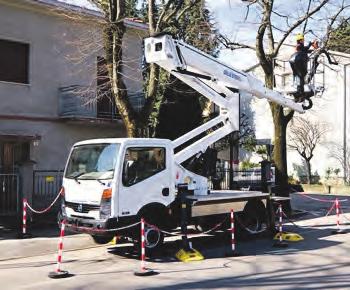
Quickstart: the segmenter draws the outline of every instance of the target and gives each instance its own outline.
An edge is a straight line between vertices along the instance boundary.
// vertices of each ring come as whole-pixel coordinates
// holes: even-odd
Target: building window
[[[111,89],[111,84],[107,68],[107,63],[105,58],[98,56],[97,59],[97,117],[105,119],[116,119],[118,114],[117,115],[117,110],[116,106],[115,101],[111,93],[112,87]]]
[[[16,83],[29,84],[29,44],[11,41],[0,39],[0,81],[12,82]]]

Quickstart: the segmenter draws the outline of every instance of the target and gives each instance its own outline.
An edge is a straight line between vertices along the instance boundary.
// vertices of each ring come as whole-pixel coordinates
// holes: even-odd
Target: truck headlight
[[[112,189],[110,188],[104,190],[102,195],[100,209],[100,219],[107,219],[111,214],[111,205]]]
[[[66,216],[66,211],[65,200],[63,197],[61,200],[61,212],[62,216]]]

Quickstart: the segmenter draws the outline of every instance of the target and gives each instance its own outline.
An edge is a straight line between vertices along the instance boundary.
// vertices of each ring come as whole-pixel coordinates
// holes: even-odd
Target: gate
[[[57,195],[60,189],[62,184],[63,174],[63,170],[35,170],[33,173],[33,206],[39,209],[46,208],[54,199]],[[57,202],[54,206],[56,209],[59,205]]]
[[[0,215],[4,216],[5,215],[16,215],[19,211],[19,175],[17,174],[0,174]]]

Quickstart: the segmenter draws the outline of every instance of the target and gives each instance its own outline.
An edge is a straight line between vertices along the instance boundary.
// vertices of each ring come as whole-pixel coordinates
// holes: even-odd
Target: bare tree
[[[324,35],[328,37],[338,19],[349,6],[345,0],[336,1],[340,5],[335,5],[334,1],[326,0],[312,1],[314,0],[288,2],[287,4],[295,6],[292,14],[285,11],[280,11],[281,1],[273,0],[250,0],[243,2],[247,2],[247,11],[245,19],[248,23],[251,11],[257,12],[251,16],[255,18],[249,22],[256,27],[257,31],[255,39],[255,45],[241,43],[238,41],[231,41],[228,37],[222,36],[222,41],[225,46],[232,49],[242,48],[254,50],[264,74],[266,87],[273,89],[274,80],[274,61],[287,38],[297,30],[306,32],[310,24],[311,20],[316,21],[325,20]],[[276,167],[276,178],[279,185],[279,190],[278,195],[285,196],[289,196],[289,191],[287,169],[287,156],[286,135],[287,125],[293,117],[295,111],[285,111],[281,105],[271,102],[270,107],[273,119],[274,127],[274,160]],[[294,8],[290,7],[289,11]],[[259,18],[257,23],[256,17]],[[325,13],[329,14],[325,17]]]
[[[140,136],[140,132],[145,132],[148,126],[151,114],[156,114],[158,113],[156,104],[160,102],[163,95],[164,83],[161,87],[161,78],[166,78],[166,76],[162,75],[158,66],[151,64],[148,69],[147,80],[145,87],[145,103],[140,111],[136,110],[132,106],[123,78],[125,77],[122,72],[123,64],[123,52],[122,48],[125,31],[124,19],[126,18],[126,12],[125,1],[119,0],[90,0],[94,3],[99,6],[104,13],[105,19],[103,31],[104,47],[106,59],[106,65],[110,82],[111,91],[120,115],[125,125],[128,137]],[[154,0],[148,0],[148,15],[149,33],[151,36],[163,31],[166,27],[171,25],[172,21],[177,20],[185,16],[186,11],[195,5],[201,2],[201,0],[185,1],[178,1],[170,0],[162,2],[159,6]]]
[[[297,151],[300,156],[302,157],[305,162],[306,168],[308,185],[311,183],[311,160],[314,156],[314,151],[317,145],[321,142],[324,135],[327,131],[327,127],[319,122],[310,120],[309,118],[298,117],[294,117],[294,118],[290,126],[288,148]]]
[[[335,159],[341,166],[343,170],[343,177],[344,183],[349,184],[350,184],[350,157],[349,159],[350,153],[350,149],[348,146],[346,152],[343,151],[345,151],[343,145],[337,144],[338,143],[333,143],[329,145],[329,157]]]

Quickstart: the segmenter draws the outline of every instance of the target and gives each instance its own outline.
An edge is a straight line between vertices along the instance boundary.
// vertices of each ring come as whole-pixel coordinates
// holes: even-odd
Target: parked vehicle
[[[259,97],[274,101],[298,111],[303,112],[302,107],[278,93],[264,87],[260,81],[249,75],[221,63],[216,59],[193,47],[182,42],[174,40],[170,35],[146,38],[145,43],[146,61],[156,63],[205,96],[220,107],[220,114],[215,118],[173,141],[165,139],[141,138],[96,139],[79,142],[73,146],[65,169],[63,182],[64,198],[62,212],[69,225],[77,225],[77,230],[91,233],[90,229],[97,230],[92,234],[96,242],[108,242],[116,233],[102,229],[113,229],[136,223],[142,216],[147,222],[145,232],[146,246],[148,250],[156,249],[163,242],[163,234],[157,227],[169,231],[179,226],[181,222],[181,204],[178,193],[179,186],[186,184],[188,194],[186,198],[189,223],[199,225],[203,228],[210,227],[219,217],[227,215],[231,209],[242,214],[244,226],[259,230],[264,224],[269,222],[266,206],[269,198],[268,194],[257,191],[209,190],[207,178],[187,170],[180,164],[197,154],[204,153],[209,146],[223,137],[239,129],[239,99],[236,91],[245,90]],[[132,227],[121,231],[124,235],[136,241],[140,241],[139,228]],[[202,134],[209,129],[213,129],[210,134]],[[186,146],[192,138],[197,138],[194,142]]]

